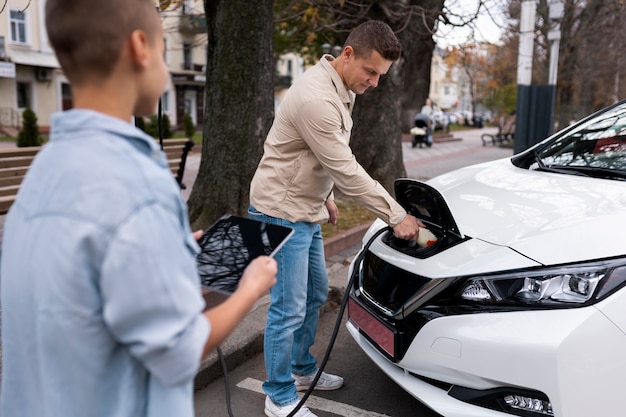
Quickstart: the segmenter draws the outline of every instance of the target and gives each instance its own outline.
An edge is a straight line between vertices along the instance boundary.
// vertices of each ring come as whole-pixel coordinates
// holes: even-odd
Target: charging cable
[[[358,256],[353,263],[354,267],[350,276],[343,298],[338,315],[329,344],[315,376],[311,384],[299,402],[287,417],[293,417],[304,404],[313,391],[326,365],[335,342],[342,320],[349,297],[350,291],[354,284],[356,278],[359,274],[359,266],[372,243],[378,236],[387,231],[392,230],[391,227],[387,226],[377,231],[368,241],[360,252]]]
[[[327,363],[334,345],[342,320],[349,297],[350,291],[354,284],[356,278],[359,274],[359,267],[367,251],[375,239],[384,232],[393,230],[388,226],[377,231],[368,241],[360,252],[358,256],[353,263],[354,267],[350,276],[342,301],[336,322],[328,345],[326,351],[315,376],[311,384],[296,406],[287,417],[293,417],[304,404],[313,391]],[[228,370],[221,350],[218,346],[217,351],[219,356],[223,371],[228,414],[230,417],[234,417],[231,406],[231,399],[230,386],[228,376]]]

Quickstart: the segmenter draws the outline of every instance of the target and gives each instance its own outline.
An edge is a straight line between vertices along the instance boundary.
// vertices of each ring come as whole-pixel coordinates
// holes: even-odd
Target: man
[[[308,352],[314,341],[321,306],[327,298],[328,284],[320,223],[328,221],[335,224],[338,217],[338,210],[333,200],[332,190],[335,185],[344,195],[353,198],[392,227],[395,236],[415,241],[423,224],[404,210],[379,183],[372,179],[357,162],[349,146],[352,123],[351,115],[356,94],[363,94],[368,88],[377,86],[380,78],[400,56],[400,43],[390,27],[381,21],[370,21],[360,25],[350,33],[338,58],[326,55],[293,84],[281,104],[264,146],[264,154],[251,183],[249,215],[253,218],[292,227],[296,233],[277,255],[278,268],[277,283],[270,291],[271,299],[266,326],[264,350],[267,379],[262,386],[266,392],[265,415],[272,417],[285,417],[294,409],[298,401],[297,390],[307,390],[317,371],[316,359]],[[323,390],[339,389],[343,383],[342,377],[323,373],[315,388]],[[295,415],[299,417],[315,417],[305,406]]]

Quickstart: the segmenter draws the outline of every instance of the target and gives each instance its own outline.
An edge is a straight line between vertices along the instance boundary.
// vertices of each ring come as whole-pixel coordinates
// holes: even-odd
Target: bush
[[[187,113],[185,113],[183,117],[183,124],[185,136],[190,139],[193,139],[196,129],[195,125],[193,123],[191,116]]]
[[[39,130],[36,113],[29,108],[26,108],[22,114],[22,128],[18,134],[17,143],[17,147],[23,147],[40,146],[43,141],[39,134]]]
[[[171,123],[169,118],[166,114],[162,114],[161,121],[162,136],[164,139],[173,137],[173,133],[171,129]],[[146,127],[146,133],[147,133],[156,138],[159,138],[158,115],[153,115],[150,119],[149,123]]]

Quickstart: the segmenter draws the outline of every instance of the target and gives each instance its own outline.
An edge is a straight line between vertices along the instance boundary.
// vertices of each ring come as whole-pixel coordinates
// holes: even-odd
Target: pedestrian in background
[[[48,37],[72,89],[75,109],[53,116],[49,143],[38,153],[7,216],[2,241],[1,284],[2,322],[2,388],[0,396],[0,414],[5,417],[63,416],[68,417],[193,417],[193,383],[202,359],[223,340],[275,281],[276,262],[268,257],[258,257],[247,269],[237,291],[220,306],[205,312],[195,260],[199,248],[189,228],[187,210],[179,188],[156,141],[131,125],[132,116],[152,116],[169,77],[164,60],[164,37],[159,15],[151,0],[47,0],[45,12]]]
[[[370,21],[360,25],[350,33],[339,56],[324,55],[318,64],[311,68],[292,85],[277,111],[275,119],[265,142],[263,155],[251,183],[249,214],[251,218],[288,226],[295,230],[295,234],[277,254],[278,269],[277,284],[270,290],[271,298],[265,331],[264,352],[267,379],[262,386],[266,393],[265,414],[271,417],[285,417],[294,409],[298,401],[297,391],[308,389],[318,370],[316,360],[309,351],[314,342],[321,307],[328,295],[328,282],[320,222],[336,223],[339,215],[332,193],[333,187],[355,200],[390,225],[398,238],[417,240],[421,222],[407,213],[378,182],[371,178],[356,160],[349,146],[355,96],[377,86],[380,79],[400,56],[400,43],[389,26],[381,21]],[[315,388],[322,390],[338,389],[344,384],[341,377],[323,372]],[[296,413],[297,417],[314,417],[305,405]]]

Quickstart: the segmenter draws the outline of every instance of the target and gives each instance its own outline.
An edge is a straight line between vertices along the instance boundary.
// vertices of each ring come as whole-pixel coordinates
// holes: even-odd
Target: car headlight
[[[597,301],[626,283],[626,265],[621,261],[608,261],[520,271],[504,274],[475,277],[469,279],[462,288],[460,296],[463,300],[488,304],[508,304],[567,305],[585,304]]]

